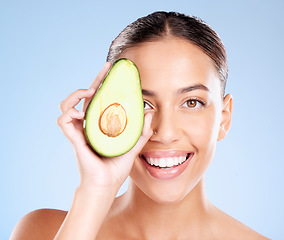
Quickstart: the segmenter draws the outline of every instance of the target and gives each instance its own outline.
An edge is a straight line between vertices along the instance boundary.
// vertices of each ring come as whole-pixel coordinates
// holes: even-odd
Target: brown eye
[[[196,107],[197,103],[197,101],[195,100],[189,100],[188,102],[187,100],[187,105],[189,108],[193,108]]]
[[[203,109],[206,105],[207,104],[203,101],[198,99],[191,98],[193,99],[190,99],[184,102],[182,106],[183,107],[185,107],[189,109],[194,110]]]

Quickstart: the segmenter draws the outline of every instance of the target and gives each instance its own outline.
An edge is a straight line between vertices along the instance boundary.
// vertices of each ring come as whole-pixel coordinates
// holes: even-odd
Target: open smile
[[[161,158],[155,157],[149,157],[142,155],[140,155],[148,164],[153,166],[161,168],[165,168],[174,167],[184,163],[187,159],[188,160],[192,153],[189,153],[183,156],[169,157],[159,157]]]
[[[180,175],[184,172],[188,165],[194,154],[193,152],[189,153],[173,151],[169,152],[160,152],[140,154],[139,156],[148,172],[152,177],[162,180],[166,180],[174,178]]]

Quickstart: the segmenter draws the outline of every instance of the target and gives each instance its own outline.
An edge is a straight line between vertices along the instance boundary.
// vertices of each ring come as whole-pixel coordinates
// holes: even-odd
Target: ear
[[[233,103],[233,99],[231,94],[228,94],[224,97],[223,102],[223,107],[221,119],[219,131],[218,138],[217,140],[219,141],[225,138],[230,128],[231,124],[232,115]]]

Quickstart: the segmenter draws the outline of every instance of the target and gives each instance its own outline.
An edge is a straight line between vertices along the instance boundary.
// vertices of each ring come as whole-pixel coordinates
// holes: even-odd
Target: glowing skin
[[[230,127],[232,107],[232,99],[229,94],[222,100],[220,85],[212,60],[198,48],[187,41],[173,38],[167,38],[152,42],[144,43],[125,51],[121,57],[129,58],[137,65],[140,72],[146,112],[143,132],[138,142],[128,153],[115,158],[101,159],[88,148],[82,134],[83,116],[73,108],[83,98],[90,99],[111,66],[107,63],[92,85],[93,90],[78,90],[70,95],[61,105],[62,113],[58,120],[58,124],[73,144],[79,165],[81,183],[75,193],[69,213],[56,210],[40,210],[25,217],[16,229],[11,239],[17,239],[25,234],[21,239],[49,239],[52,233],[57,234],[55,239],[94,239],[98,240],[109,239],[161,239],[165,240],[184,239],[266,239],[218,209],[208,200],[205,192],[204,175],[214,155],[216,142],[224,138]],[[127,192],[115,199],[117,191],[130,172],[131,179]],[[150,128],[151,113],[153,118],[151,124],[154,134]]]
[[[130,175],[134,182],[146,195],[155,201],[166,203],[171,203],[180,201],[193,189],[203,176],[213,157],[222,119],[223,103],[221,96],[220,80],[218,78],[212,60],[197,47],[187,41],[179,39],[170,38],[162,41],[144,43],[136,47],[130,48],[122,56],[134,61],[140,71],[143,94],[145,102],[145,111],[153,113],[152,128],[156,132],[145,145],[141,153],[142,157],[136,159]],[[185,154],[192,154],[189,164],[186,160],[182,165],[186,164],[186,168],[179,175],[161,178],[152,176],[147,169],[143,155],[154,158],[158,154],[170,157],[179,156],[180,150]]]

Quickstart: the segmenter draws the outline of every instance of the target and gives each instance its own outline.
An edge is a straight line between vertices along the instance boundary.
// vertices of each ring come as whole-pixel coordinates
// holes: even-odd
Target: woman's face
[[[136,185],[148,196],[155,201],[164,203],[177,202],[184,198],[196,185],[204,175],[214,155],[216,143],[220,136],[219,131],[222,127],[224,107],[221,91],[220,81],[216,72],[212,60],[197,47],[185,40],[174,38],[169,38],[157,41],[144,43],[125,51],[121,56],[132,60],[138,67],[141,79],[142,91],[145,103],[145,112],[150,112],[153,116],[151,126],[154,133],[135,160],[130,176]]]

